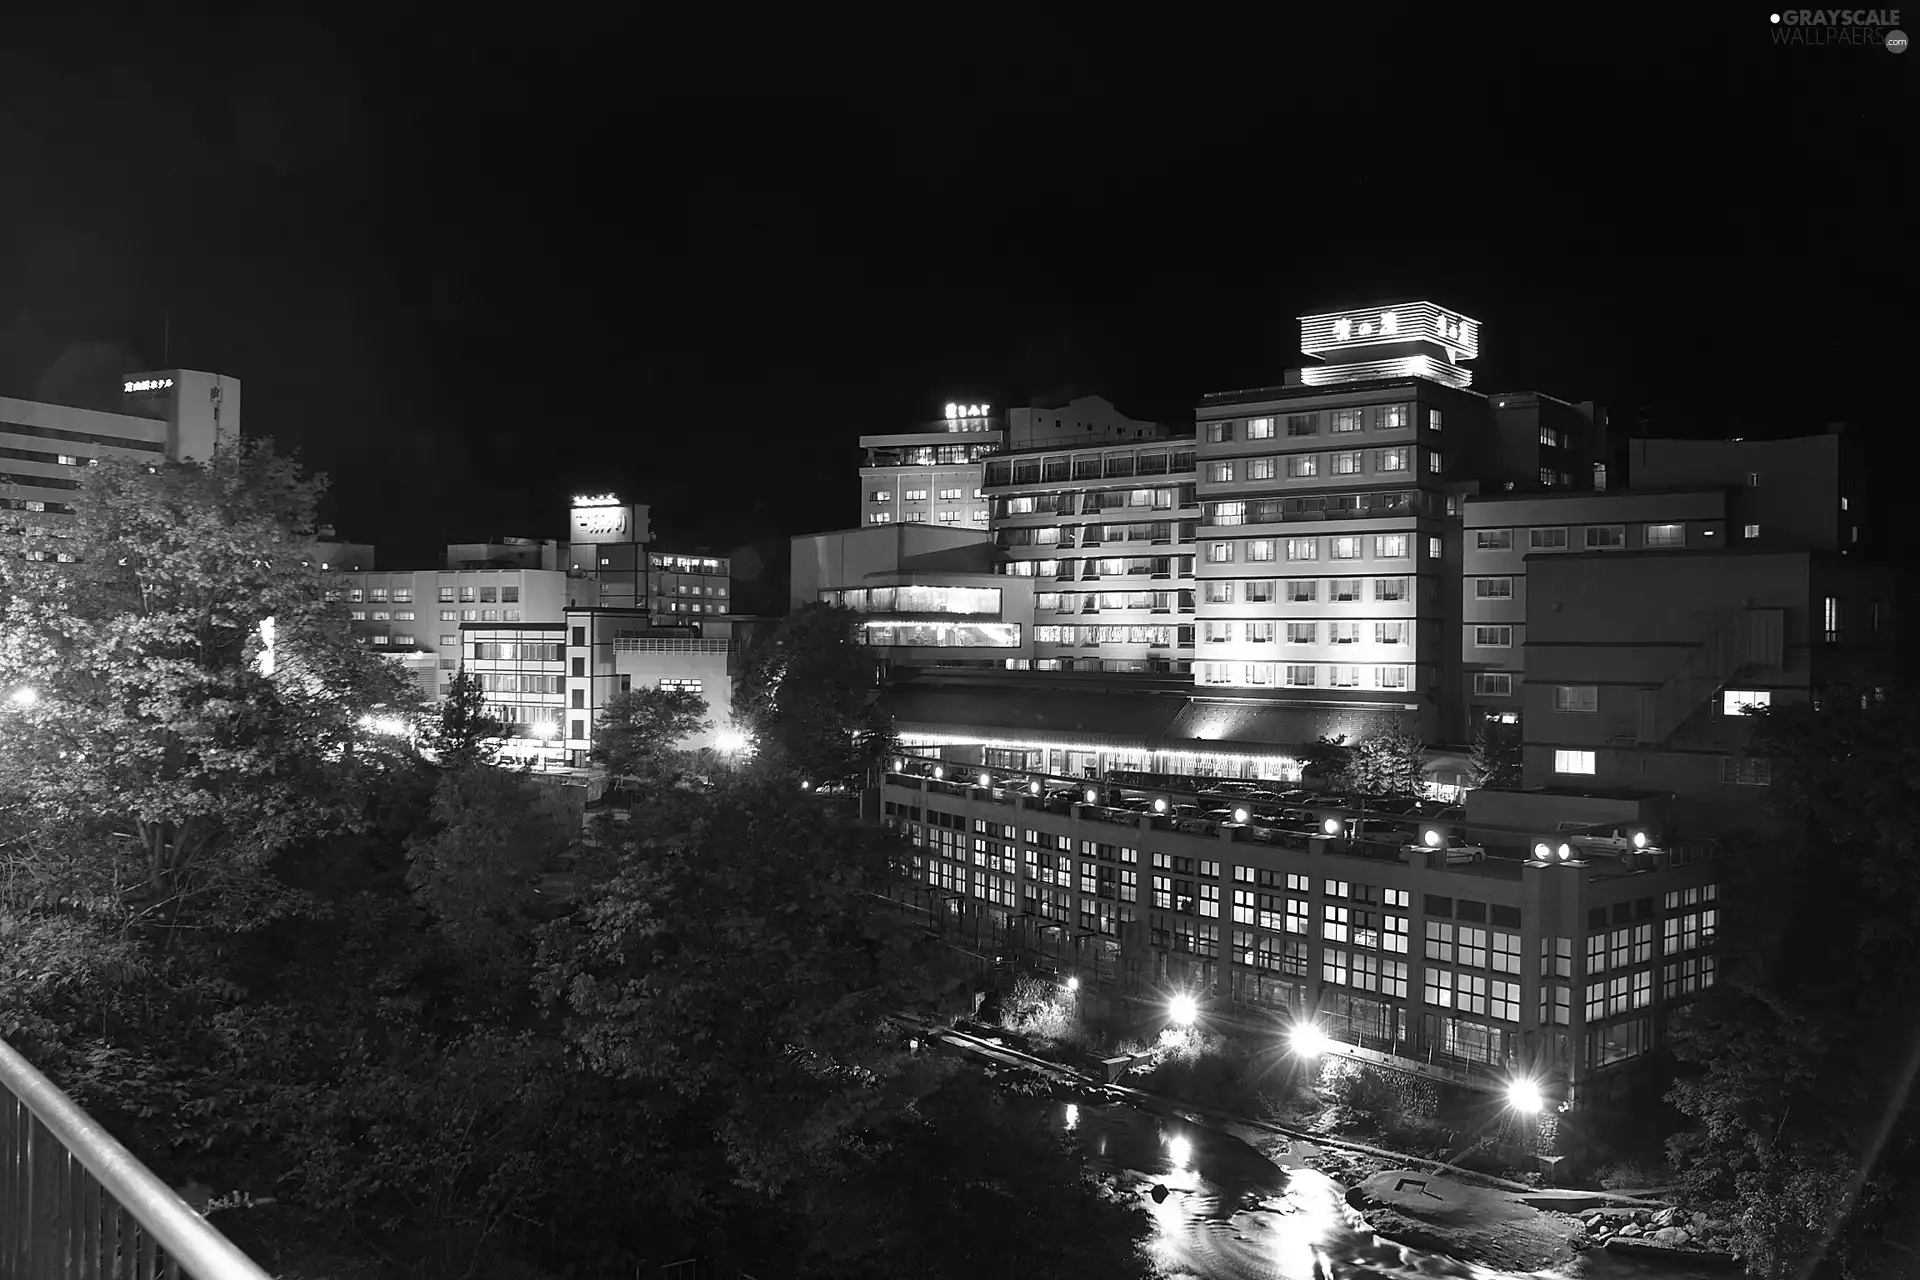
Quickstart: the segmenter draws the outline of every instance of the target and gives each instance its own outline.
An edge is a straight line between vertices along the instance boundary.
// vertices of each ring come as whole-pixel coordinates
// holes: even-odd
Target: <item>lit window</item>
[[[1348,475],[1361,474],[1361,452],[1356,449],[1332,453],[1332,470],[1334,474]]]
[[[1512,674],[1504,672],[1478,672],[1474,678],[1474,692],[1479,695],[1494,696],[1510,696],[1512,692]]]
[[[1234,583],[1228,581],[1208,582],[1205,587],[1207,603],[1232,603],[1234,599]],[[1049,593],[1040,593],[1038,600],[1045,601]]]
[[[1593,776],[1596,772],[1596,752],[1589,750],[1576,750],[1556,749],[1555,754],[1554,770],[1557,774]]]
[[[870,493],[870,501],[877,503],[892,502],[892,495],[891,491],[885,490],[877,490]]]
[[[1207,544],[1206,558],[1209,563],[1231,563],[1235,560],[1234,551],[1234,544],[1230,542],[1211,542]]]
[[[1246,438],[1250,440],[1271,439],[1275,433],[1274,418],[1259,418],[1248,420]]]
[[[1770,691],[1726,690],[1723,694],[1723,714],[1730,716],[1749,714],[1754,708],[1765,709],[1770,706]]]
[[[1589,526],[1584,530],[1586,549],[1620,548],[1625,546],[1624,526]]]
[[[1761,477],[1758,471],[1745,472],[1745,485],[1749,488],[1756,488],[1760,486]]]
[[[1430,409],[1428,415],[1428,426],[1431,431],[1439,433],[1442,429],[1442,412],[1437,409]]]
[[[1234,465],[1231,461],[1208,463],[1208,480],[1213,483],[1231,483],[1234,478]]]
[[[957,501],[961,500],[962,492],[961,488],[944,488],[938,491],[940,500],[945,501]]]
[[[1382,666],[1375,669],[1375,687],[1383,689],[1404,689],[1408,687],[1408,669],[1404,666]]]
[[[1290,644],[1312,644],[1316,642],[1317,623],[1310,622],[1287,622],[1286,627],[1286,642]]]
[[[1430,472],[1437,474],[1444,472],[1443,455],[1437,451],[1430,451],[1428,455]]]
[[[1230,643],[1233,638],[1233,623],[1229,622],[1208,621],[1204,624],[1203,637],[1204,643]]]
[[[1828,643],[1836,643],[1841,639],[1842,625],[1842,610],[1840,596],[1826,596],[1823,601],[1823,638]]]
[[[1233,526],[1245,523],[1246,504],[1240,501],[1211,503],[1212,510],[1209,522],[1216,526]]]
[[[1392,405],[1382,406],[1376,411],[1378,424],[1381,429],[1386,430],[1405,429],[1410,423],[1410,406],[1403,404]]]
[[[1407,631],[1407,623],[1403,620],[1398,621],[1376,621],[1374,625],[1374,643],[1384,645],[1401,645],[1406,643]]]
[[[1597,686],[1554,686],[1552,707],[1554,711],[1570,713],[1597,713]]]
[[[1272,480],[1275,475],[1275,459],[1271,457],[1249,459],[1248,466],[1248,480]]]
[[[1275,557],[1275,542],[1271,539],[1256,539],[1247,542],[1247,559],[1251,562],[1272,562]]]
[[[1406,558],[1408,553],[1406,534],[1381,534],[1375,536],[1374,556],[1378,559],[1397,559]]]
[[[1404,601],[1407,597],[1408,578],[1386,578],[1374,580],[1374,598],[1376,602]]]
[[[1749,523],[1744,526],[1744,536],[1748,539],[1757,539],[1760,535],[1761,526],[1757,523]]]
[[[1359,579],[1334,579],[1330,584],[1329,600],[1336,602],[1351,602],[1361,600],[1361,583]]]
[[[704,682],[699,679],[661,677],[657,686],[664,691],[675,691],[690,692],[696,694],[703,694]]]
[[[1408,470],[1408,451],[1405,447],[1379,450],[1376,459],[1376,472],[1402,472]]]
[[[1293,538],[1286,541],[1286,558],[1290,561],[1312,561],[1317,559],[1317,540],[1313,538]]]
[[[1541,467],[1538,473],[1539,481],[1542,486],[1551,487],[1555,481],[1555,473],[1551,468]]]
[[[1509,648],[1512,643],[1512,626],[1475,626],[1474,631],[1474,646],[1480,648]]]
[[[1428,559],[1439,560],[1443,555],[1443,539],[1437,535],[1433,535],[1428,538]]]
[[[1477,530],[1475,534],[1475,548],[1480,551],[1499,550],[1510,550],[1512,546],[1512,529],[1499,529],[1497,530]]]
[[[1360,409],[1335,410],[1331,415],[1331,432],[1336,433],[1353,433],[1361,430],[1363,413]]]
[[[1357,536],[1339,536],[1329,539],[1330,559],[1346,560],[1359,559],[1361,552],[1361,539]]]
[[[911,501],[923,501],[927,499],[929,490],[924,489],[915,489],[913,490],[905,490],[902,495],[904,500]]]
[[[1318,580],[1287,580],[1286,585],[1286,602],[1291,603],[1309,603],[1317,601]]]
[[[1302,454],[1287,457],[1287,474],[1289,478],[1311,478],[1318,475],[1318,455]]]
[[[1648,524],[1645,529],[1645,545],[1652,547],[1664,547],[1685,545],[1685,525],[1680,523]]]
[[[1337,645],[1356,644],[1359,640],[1359,622],[1329,622],[1328,627],[1328,642]]]
[[[1311,665],[1290,665],[1285,668],[1285,680],[1287,685],[1293,687],[1313,687],[1315,683],[1315,667]]]
[[[1360,667],[1351,665],[1336,665],[1329,667],[1329,686],[1334,687],[1358,687],[1360,682]]]

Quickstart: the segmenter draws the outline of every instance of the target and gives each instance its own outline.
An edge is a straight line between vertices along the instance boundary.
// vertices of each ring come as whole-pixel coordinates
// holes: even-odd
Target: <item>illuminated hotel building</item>
[[[652,547],[648,505],[628,502],[612,493],[575,496],[570,514],[570,541],[561,550],[571,576],[585,585],[575,595],[598,609],[647,609],[660,623],[698,621],[700,617],[731,613],[730,562],[726,557],[665,551]]]
[[[121,409],[111,412],[0,397],[0,510],[32,513],[36,524],[55,533],[71,511],[72,493],[80,487],[79,470],[104,457],[196,462],[211,457],[218,443],[239,436],[241,385],[238,379],[215,373],[179,369],[127,374],[121,381]]]
[[[1006,422],[985,403],[948,403],[938,420],[917,424],[902,432],[861,436],[858,444],[865,454],[861,472],[861,525],[926,523],[955,528],[985,529],[988,518],[982,483],[981,459],[1005,446]]]
[[[1008,660],[1013,669],[1135,673],[1186,673],[1193,655],[1195,601],[1192,539],[1199,512],[1194,482],[1195,454],[1191,435],[1175,437],[1165,426],[1125,418],[1103,399],[1090,397],[1055,408],[1016,410],[1008,453],[988,458],[984,476],[993,543],[1002,557],[997,572],[1034,579],[1033,656]]]

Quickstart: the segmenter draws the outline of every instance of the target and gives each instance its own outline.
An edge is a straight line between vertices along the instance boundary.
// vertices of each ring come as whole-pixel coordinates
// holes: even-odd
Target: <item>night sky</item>
[[[270,434],[334,477],[328,513],[342,536],[379,542],[383,565],[431,564],[448,538],[561,535],[567,493],[615,488],[650,504],[668,541],[779,557],[785,536],[856,520],[855,436],[934,416],[948,398],[1011,404],[1059,391],[1101,392],[1138,415],[1185,422],[1202,392],[1271,384],[1298,363],[1296,314],[1373,298],[1429,296],[1484,320],[1476,386],[1600,399],[1664,432],[1761,434],[1849,419],[1883,439],[1910,424],[1913,114],[1920,53],[1773,46],[1766,13],[1666,21],[1607,7],[1565,26],[1536,8],[1514,22],[1363,6],[1344,19],[1192,20],[1094,29],[1037,18],[990,29],[964,11],[878,26],[775,25],[743,9],[714,27],[603,23],[554,4],[494,18],[451,8],[433,29],[336,9],[144,23],[63,6],[60,29],[10,30],[0,72],[0,393],[80,403],[112,396],[122,370],[175,364],[239,376],[249,434]]]

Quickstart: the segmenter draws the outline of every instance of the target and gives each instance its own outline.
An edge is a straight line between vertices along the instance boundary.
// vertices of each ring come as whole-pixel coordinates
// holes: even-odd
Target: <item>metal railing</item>
[[[72,1100],[6,1043],[0,1040],[0,1280],[269,1280],[268,1276]]]

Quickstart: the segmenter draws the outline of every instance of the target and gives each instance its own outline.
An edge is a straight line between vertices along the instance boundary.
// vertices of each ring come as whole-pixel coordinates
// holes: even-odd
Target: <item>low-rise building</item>
[[[988,516],[982,485],[982,459],[1006,446],[1006,421],[991,405],[979,403],[948,403],[941,418],[912,425],[902,432],[861,435],[860,506],[862,525],[922,523],[976,531],[986,527]]]

